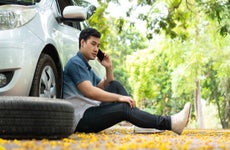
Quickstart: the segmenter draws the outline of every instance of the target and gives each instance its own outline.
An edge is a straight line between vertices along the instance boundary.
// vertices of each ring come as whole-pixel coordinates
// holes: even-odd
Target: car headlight
[[[0,87],[2,87],[7,84],[7,78],[5,74],[0,73]]]
[[[8,71],[6,72],[0,72],[0,88],[6,86],[11,80],[14,74],[14,71]]]
[[[21,26],[27,23],[34,17],[36,13],[36,9],[35,8],[30,6],[12,5],[3,5],[1,6],[0,7],[0,30],[3,30],[16,28]]]

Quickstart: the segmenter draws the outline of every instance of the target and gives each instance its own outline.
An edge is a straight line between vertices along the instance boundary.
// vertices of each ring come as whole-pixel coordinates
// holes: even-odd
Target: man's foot
[[[191,103],[186,103],[183,109],[183,110],[176,114],[171,116],[171,127],[172,131],[180,135],[183,131],[183,130],[187,125],[189,121],[191,109]]]

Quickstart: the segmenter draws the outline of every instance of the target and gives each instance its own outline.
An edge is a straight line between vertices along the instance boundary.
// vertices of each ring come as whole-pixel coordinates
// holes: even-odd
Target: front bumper
[[[8,30],[0,31],[0,75],[6,74],[8,73],[8,80],[6,85],[2,86],[0,86],[0,96],[6,95],[15,96],[28,96],[30,91],[31,84],[33,79],[34,73],[41,50],[42,41],[40,40],[31,32],[24,26],[25,27],[17,28],[12,30]]]

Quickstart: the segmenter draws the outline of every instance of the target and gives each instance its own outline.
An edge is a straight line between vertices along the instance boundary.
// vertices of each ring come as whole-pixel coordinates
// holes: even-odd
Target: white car
[[[62,78],[63,68],[68,59],[77,53],[79,46],[78,38],[81,30],[89,25],[84,21],[91,16],[96,9],[92,4],[87,7],[81,7],[76,5],[76,1],[68,0],[1,0],[0,3],[0,96],[6,95],[7,96],[33,96],[53,98],[62,98]]]

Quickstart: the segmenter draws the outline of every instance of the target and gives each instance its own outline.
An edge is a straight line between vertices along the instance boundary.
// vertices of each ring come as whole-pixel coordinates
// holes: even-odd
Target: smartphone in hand
[[[97,54],[98,59],[101,61],[104,59],[104,53],[99,49],[98,53]]]

